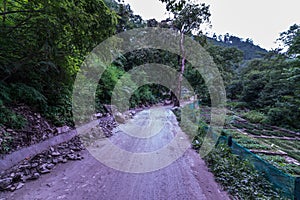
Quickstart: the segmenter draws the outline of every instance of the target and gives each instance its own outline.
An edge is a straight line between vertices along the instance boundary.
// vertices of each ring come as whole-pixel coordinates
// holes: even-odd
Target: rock
[[[50,170],[46,168],[42,168],[44,169],[40,170],[40,173],[43,174],[50,173]]]
[[[98,119],[102,117],[103,115],[100,113],[96,113],[96,115],[95,113],[93,117],[96,119]]]
[[[10,133],[15,132],[11,129],[6,129],[6,131]]]
[[[62,154],[56,151],[55,151],[50,154],[53,156],[60,156]]]
[[[10,189],[8,190],[12,192],[16,190],[16,186],[12,185],[11,184],[8,188],[7,186],[7,189]]]
[[[16,190],[17,190],[23,187],[24,185],[24,183],[19,183],[16,188]]]
[[[43,135],[42,138],[44,140],[45,140],[49,137],[47,135]]]
[[[136,113],[136,111],[132,110],[131,113],[133,115],[137,114]]]
[[[60,156],[59,158],[58,156],[58,160],[57,158],[58,162],[63,162],[63,160],[64,160],[62,156]]]
[[[176,106],[172,108],[170,109],[174,111],[175,111],[179,109],[180,108]]]
[[[77,158],[77,156],[73,154],[68,154],[67,157],[69,160],[76,160]]]
[[[71,128],[68,126],[64,126],[62,127],[58,127],[56,128],[56,132],[59,134],[69,131]]]
[[[125,123],[125,117],[119,112],[117,112],[114,116],[116,121],[119,123],[123,123],[121,124]]]
[[[79,147],[71,146],[70,148],[72,149],[70,150],[79,151],[82,149]]]
[[[58,159],[53,159],[52,162],[53,164],[57,164],[59,162]]]
[[[36,168],[38,165],[38,163],[34,162],[36,163],[32,163],[31,166],[31,168]]]
[[[24,175],[29,175],[30,174],[30,170],[28,169],[24,169],[23,171]]]
[[[31,166],[28,164],[23,164],[25,165],[21,165],[20,164],[19,169],[23,170],[21,169],[29,169]]]
[[[21,177],[21,181],[24,182],[26,182],[28,180],[33,180],[32,177],[34,175],[26,176],[22,175]]]
[[[25,159],[17,165],[13,167],[9,170],[0,172],[0,190],[14,191],[23,187],[25,182],[29,180],[34,180],[39,178],[42,174],[49,173],[54,168],[56,164],[60,162],[65,163],[69,160],[79,160],[83,159],[79,152],[80,150],[84,149],[83,145],[79,137],[74,137],[73,139],[67,142],[48,148],[50,149],[43,152],[32,157],[29,157]],[[113,118],[111,117],[107,120],[110,124]],[[107,125],[107,122],[104,123]]]
[[[42,174],[48,173],[51,171],[47,168],[47,164],[44,164],[39,167],[39,172]]]
[[[5,179],[0,179],[0,189],[4,190],[5,189],[11,184],[13,179],[11,178],[3,178]]]
[[[53,169],[55,165],[51,163],[49,164],[47,164],[46,168],[49,169]]]
[[[37,172],[33,174],[30,178],[31,180],[35,180],[39,178],[40,176],[41,175]]]
[[[169,105],[173,102],[170,100],[165,100],[164,103],[164,105]]]

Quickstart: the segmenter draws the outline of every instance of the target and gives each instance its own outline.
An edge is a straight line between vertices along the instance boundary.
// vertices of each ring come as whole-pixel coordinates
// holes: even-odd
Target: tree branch
[[[20,10],[18,11],[12,11],[2,12],[1,11],[0,16],[4,16],[8,14],[23,13],[34,13],[44,11],[42,10]]]

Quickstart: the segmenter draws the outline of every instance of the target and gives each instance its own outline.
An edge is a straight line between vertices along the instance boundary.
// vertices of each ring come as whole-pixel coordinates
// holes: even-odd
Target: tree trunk
[[[184,47],[184,33],[182,30],[181,32],[180,49],[182,58],[181,59],[181,69],[179,75],[177,91],[176,98],[177,96],[177,100],[175,101],[174,102],[174,107],[177,106],[179,107],[180,106],[181,92],[181,88],[183,77],[184,72],[185,68],[185,61],[186,59]]]

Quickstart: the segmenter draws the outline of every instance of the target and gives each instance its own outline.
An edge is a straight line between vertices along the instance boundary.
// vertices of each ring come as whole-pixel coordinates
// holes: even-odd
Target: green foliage
[[[288,54],[280,54],[280,51],[272,51],[266,54],[265,57],[260,57],[260,59],[251,60],[247,65],[236,73],[234,79],[227,87],[227,95],[228,97],[236,100],[245,102],[248,109],[255,110],[260,110],[262,114],[255,113],[255,111],[249,113],[245,116],[253,122],[261,122],[294,129],[299,129],[300,127],[298,122],[300,118],[299,110],[300,104],[300,69],[299,71],[300,61],[298,56],[299,50],[298,46],[299,32],[299,25],[292,25],[289,30],[281,34],[279,39],[288,49]],[[223,38],[232,42],[232,41],[229,36]]]
[[[175,13],[175,18],[172,23],[173,23],[173,27],[180,31],[182,33],[187,34],[191,34],[193,30],[194,31],[199,31],[200,29],[200,25],[204,23],[209,22],[210,13],[209,10],[209,6],[207,6],[203,3],[204,4],[192,4],[188,3],[184,5],[184,7],[177,13]],[[198,34],[193,33],[196,35]]]
[[[0,137],[0,154],[6,154],[10,151],[13,139],[13,138],[9,133],[5,132],[1,134]]]
[[[16,103],[27,103],[36,106],[40,105],[45,102],[44,96],[42,95],[37,91],[33,88],[22,84],[11,84],[9,85],[2,82],[0,84],[1,91],[0,94],[0,126],[3,125],[8,126],[6,127],[20,129],[25,126],[26,122],[26,119],[22,116],[12,111],[7,105],[10,105]]]
[[[17,114],[10,109],[4,106],[5,105],[0,105],[0,126],[3,125],[10,128],[20,129],[24,127],[25,126],[27,122],[25,118],[22,116],[18,114]]]
[[[58,100],[56,100],[55,104],[49,104],[45,106],[43,114],[47,117],[46,118],[50,120],[54,125],[59,126],[66,125],[73,126],[74,124],[72,112],[72,108],[71,89],[63,89],[62,90],[63,86],[61,86],[61,91],[54,97]]]
[[[117,14],[109,9],[102,0],[88,1],[90,0],[69,1],[65,0],[59,1],[41,1],[37,0],[29,1],[15,1],[7,0],[0,16],[0,69],[1,73],[0,77],[1,83],[0,101],[1,105],[12,105],[21,102],[33,107],[36,111],[40,112],[57,125],[68,124],[72,124],[71,103],[72,85],[76,75],[84,58],[95,46],[114,33],[117,25]],[[1,121],[6,124],[17,123],[15,115],[11,114]]]
[[[29,86],[22,83],[17,83],[15,84],[11,84],[11,95],[12,101],[17,102],[21,102],[33,107],[44,108],[42,107],[46,106],[47,101],[46,97],[34,88]]]
[[[243,86],[242,81],[238,79],[239,80],[233,79],[235,80],[230,80],[232,81],[228,83],[230,84],[227,84],[226,88],[226,92],[227,98],[228,98],[233,100],[240,99],[241,94],[243,90]]]
[[[299,56],[300,50],[300,26],[296,24],[290,26],[289,30],[281,33],[280,36],[279,41],[283,42],[284,45],[288,47],[288,49],[287,53],[290,55]]]
[[[264,122],[267,118],[264,114],[260,112],[255,110],[252,110],[248,112],[242,114],[242,117],[244,117],[250,121],[252,123],[259,123]]]
[[[260,93],[263,89],[266,84],[266,80],[265,79],[264,74],[257,70],[252,70],[252,71],[246,74],[243,78],[243,90],[241,95],[241,99],[246,102],[247,102],[249,106],[254,107],[260,106],[259,105],[257,100],[258,98]]]
[[[206,124],[202,123],[201,125],[200,123],[197,131],[197,135],[193,137],[192,143],[193,149],[198,150],[200,149],[203,143],[205,137],[208,131],[208,126]]]
[[[280,139],[264,139],[263,141],[268,144],[272,145],[276,145],[276,148],[285,152],[291,157],[299,161],[300,161],[300,153],[299,155],[300,142],[298,141],[278,140]]]
[[[299,59],[295,59],[291,60],[281,55],[277,54],[265,59],[255,60],[251,61],[248,66],[241,71],[241,77],[239,83],[241,83],[242,91],[238,96],[240,101],[244,101],[247,105],[248,108],[255,110],[261,110],[266,116],[268,118],[262,121],[274,125],[288,127],[295,129],[300,129],[299,123],[295,123],[300,119],[299,111],[300,103],[300,88],[299,69],[300,63]]]
[[[140,105],[147,104],[147,103],[152,104],[157,103],[157,98],[154,96],[152,91],[151,90],[151,85],[144,85],[136,90],[133,94],[131,98],[131,107],[135,107]]]
[[[271,184],[257,171],[254,168],[247,160],[242,160],[237,156],[232,154],[230,148],[224,145],[219,144],[209,155],[205,157],[205,160],[216,179],[230,194],[239,199],[281,199],[279,193],[273,190]]]
[[[239,50],[238,49],[233,47],[227,48],[220,46],[208,44],[206,48],[207,50],[213,58],[214,61],[217,65],[226,86],[227,86],[232,79],[234,72],[234,70],[238,68],[241,62],[243,57],[243,53]]]
[[[174,13],[179,11],[182,10],[185,4],[191,0],[160,0],[161,2],[166,3],[166,7],[167,11],[173,12]]]
[[[116,84],[121,77],[125,74],[125,71],[115,66],[109,66],[102,75],[97,89],[96,96],[99,101],[97,104],[101,102],[103,104],[110,104],[111,102],[112,93]]]
[[[11,98],[10,91],[11,91],[9,86],[3,82],[0,82],[0,105],[1,107],[4,103],[8,103],[11,102]]]
[[[224,35],[219,35],[218,38],[215,34],[213,38],[207,38],[208,42],[222,47],[232,48],[233,47],[238,49],[243,52],[243,57],[244,61],[247,61],[259,58],[263,58],[263,55],[267,53],[267,51],[258,46],[253,44],[252,40],[248,38],[248,39],[245,40],[236,36],[230,35],[228,33]]]
[[[263,159],[275,166],[282,171],[288,174],[290,174],[294,176],[299,176],[300,174],[300,170],[299,165],[293,164],[287,162],[284,157],[280,156],[273,156],[261,154],[259,156]]]
[[[229,101],[228,103],[227,101],[227,106],[231,109],[239,109],[239,110],[243,109],[247,107],[247,103],[246,102],[236,101]]]

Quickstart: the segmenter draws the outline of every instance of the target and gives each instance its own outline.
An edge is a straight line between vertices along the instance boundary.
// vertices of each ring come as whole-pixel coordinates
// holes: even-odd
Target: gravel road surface
[[[79,161],[69,162],[65,164],[59,164],[53,169],[51,173],[44,175],[37,180],[26,183],[22,188],[13,192],[0,193],[0,199],[33,200],[53,200],[60,199],[81,200],[85,199],[100,200],[164,200],[168,199],[175,200],[196,200],[200,199],[219,200],[229,199],[226,192],[222,191],[219,186],[214,180],[213,176],[208,170],[204,162],[197,153],[192,150],[189,146],[186,146],[189,142],[186,136],[179,128],[175,117],[169,108],[164,107],[160,108],[154,108],[140,112],[130,121],[114,129],[114,134],[110,139],[96,141],[83,152],[84,159]]]

